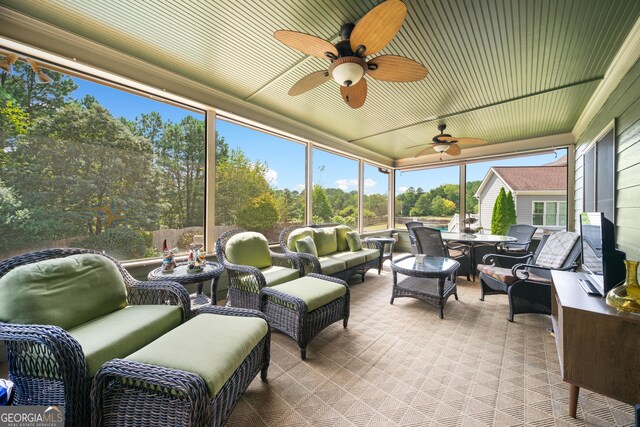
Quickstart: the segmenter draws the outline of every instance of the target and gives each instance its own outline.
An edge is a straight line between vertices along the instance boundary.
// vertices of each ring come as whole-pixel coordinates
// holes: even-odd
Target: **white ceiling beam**
[[[622,80],[640,58],[640,18],[638,18],[612,61],[605,74],[603,81],[599,84],[573,128],[572,133],[577,141],[593,119]]]

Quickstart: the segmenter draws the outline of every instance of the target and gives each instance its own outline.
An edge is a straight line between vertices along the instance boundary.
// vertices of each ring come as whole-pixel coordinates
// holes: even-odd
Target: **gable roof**
[[[475,194],[476,198],[479,196],[489,180],[492,174],[496,174],[499,179],[515,193],[524,192],[554,192],[567,190],[567,160],[565,155],[563,157],[549,164],[538,166],[518,166],[492,167],[485,177]]]

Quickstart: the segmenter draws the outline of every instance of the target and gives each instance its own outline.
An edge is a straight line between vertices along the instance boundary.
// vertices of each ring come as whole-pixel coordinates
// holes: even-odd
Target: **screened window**
[[[567,206],[566,202],[545,202],[540,201],[532,203],[532,219],[533,225],[544,226],[566,226]]]
[[[337,223],[349,225],[353,228],[358,228],[358,162],[354,160],[318,149],[313,149],[313,191],[312,205],[313,223]]]
[[[379,230],[388,228],[388,183],[389,171],[366,164],[364,166],[364,179],[363,183],[364,189],[364,194],[363,231],[369,231]]]
[[[305,149],[304,145],[220,119],[216,119],[216,151],[215,238],[227,230],[239,227],[264,234],[270,242],[277,242],[283,227],[305,223]]]
[[[603,212],[606,218],[613,222],[615,218],[615,135],[613,127],[589,149],[583,156],[584,208],[585,211],[599,211]]]
[[[82,79],[43,69],[52,81],[47,84],[36,84],[36,76],[27,64],[19,60],[12,68],[12,73],[0,75],[0,218],[0,259],[28,251],[53,247],[82,247],[103,251],[119,259],[132,259],[159,256],[165,238],[170,247],[185,252],[194,241],[202,243],[204,231],[205,131],[204,114],[180,108]]]

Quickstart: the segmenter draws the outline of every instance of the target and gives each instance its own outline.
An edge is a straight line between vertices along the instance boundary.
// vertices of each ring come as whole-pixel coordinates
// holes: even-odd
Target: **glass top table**
[[[411,297],[425,301],[439,309],[439,318],[443,319],[445,301],[452,295],[458,300],[455,278],[456,272],[460,265],[457,261],[449,258],[427,256],[420,262],[416,256],[410,255],[391,262],[391,269],[393,273],[393,289],[390,303],[393,304],[395,297]],[[408,277],[399,282],[397,277],[398,273]]]

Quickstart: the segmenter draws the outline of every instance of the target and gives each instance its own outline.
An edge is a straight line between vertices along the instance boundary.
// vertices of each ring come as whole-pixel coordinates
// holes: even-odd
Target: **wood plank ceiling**
[[[426,79],[412,83],[389,83],[369,79],[369,96],[363,108],[352,110],[342,102],[337,84],[332,81],[295,98],[287,95],[289,88],[303,75],[327,68],[328,61],[302,55],[273,39],[275,29],[296,29],[337,43],[339,27],[346,22],[355,22],[380,1],[324,0],[237,0],[56,0],[0,0],[2,5],[162,67],[396,160],[413,156],[421,147],[407,148],[428,142],[437,131],[437,123],[446,122],[452,135],[481,137],[491,144],[570,132],[633,24],[640,15],[640,0],[404,0],[408,7],[407,18],[397,37],[379,54],[398,54],[417,60],[430,70]]]

